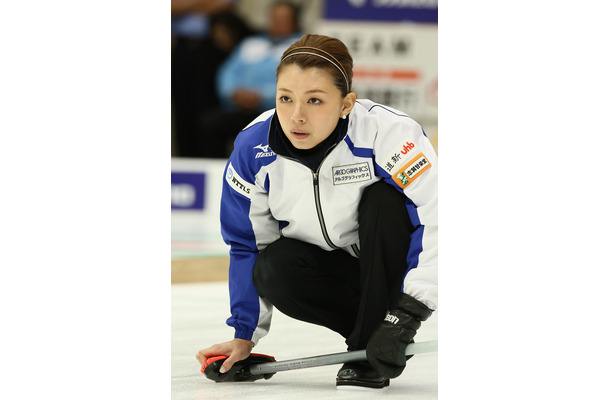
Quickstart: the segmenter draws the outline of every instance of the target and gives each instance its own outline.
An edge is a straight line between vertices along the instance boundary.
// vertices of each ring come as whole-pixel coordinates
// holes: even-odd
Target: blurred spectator
[[[257,33],[249,27],[247,23],[232,10],[227,10],[213,15],[210,20],[210,38],[215,47],[221,51],[223,55],[223,62],[244,38]]]
[[[178,149],[174,153],[179,156],[190,157],[198,156],[195,149],[199,148],[197,130],[197,120],[202,110],[217,106],[219,102],[215,86],[215,75],[218,67],[228,55],[231,40],[237,41],[249,33],[243,22],[232,13],[234,5],[232,0],[171,0],[171,11],[172,52],[171,59],[171,90],[174,133]],[[226,27],[223,33],[215,34],[215,22]],[[216,43],[215,37],[220,37],[221,44]]]
[[[262,112],[275,107],[276,84],[275,71],[283,52],[301,36],[299,32],[299,8],[290,2],[281,1],[271,4],[266,32],[244,39],[221,66],[217,76],[217,88],[221,103],[219,107],[203,113],[201,119],[201,135],[205,143],[202,153],[203,157],[220,158],[227,158],[232,150],[232,144],[237,134],[250,122]]]

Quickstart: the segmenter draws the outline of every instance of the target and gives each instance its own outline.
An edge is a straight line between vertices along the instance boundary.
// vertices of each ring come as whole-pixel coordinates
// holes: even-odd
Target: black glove
[[[400,375],[405,367],[407,358],[405,355],[406,347],[413,339],[422,322],[429,318],[432,313],[428,307],[411,296],[403,293],[394,308],[388,312],[384,320],[373,333],[367,344],[366,355],[369,362],[378,373],[387,378],[394,378]]]

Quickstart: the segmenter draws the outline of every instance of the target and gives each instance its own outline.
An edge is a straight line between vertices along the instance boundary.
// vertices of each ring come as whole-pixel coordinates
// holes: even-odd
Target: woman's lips
[[[291,134],[297,139],[305,139],[309,134],[305,132],[299,131],[291,131]]]

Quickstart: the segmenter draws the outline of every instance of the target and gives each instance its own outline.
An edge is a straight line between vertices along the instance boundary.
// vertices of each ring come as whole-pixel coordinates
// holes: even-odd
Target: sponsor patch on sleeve
[[[251,198],[251,194],[255,186],[246,181],[236,172],[231,163],[229,164],[225,178],[230,187],[239,193],[247,197],[247,198]]]
[[[421,153],[420,153],[391,177],[401,188],[405,188],[417,178],[425,171],[431,167],[431,165],[427,158]]]
[[[384,157],[383,157],[380,165],[387,173],[391,175],[398,169],[406,163],[410,158],[417,150],[415,144],[407,140],[398,145]]]

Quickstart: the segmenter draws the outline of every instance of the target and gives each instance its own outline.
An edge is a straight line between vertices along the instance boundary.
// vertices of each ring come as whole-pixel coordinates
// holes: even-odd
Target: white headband
[[[316,53],[310,52],[298,51],[300,52],[293,52],[281,59],[280,64],[287,58],[298,54],[308,54],[320,57],[326,60],[336,67],[341,73],[344,77],[346,84],[348,92],[350,91],[350,86],[346,74],[341,67],[334,62],[332,61],[328,58]]]

